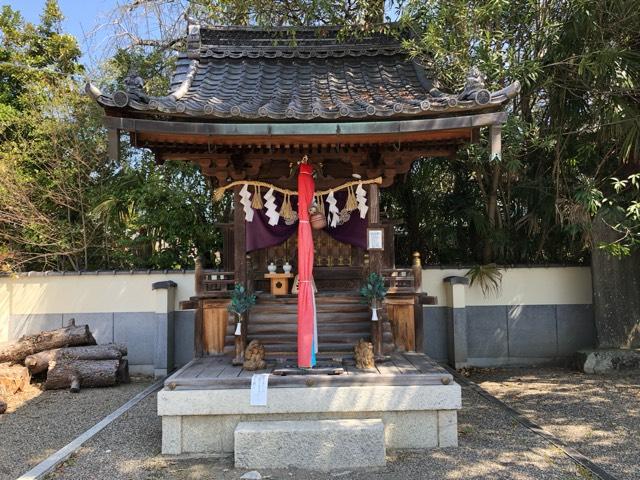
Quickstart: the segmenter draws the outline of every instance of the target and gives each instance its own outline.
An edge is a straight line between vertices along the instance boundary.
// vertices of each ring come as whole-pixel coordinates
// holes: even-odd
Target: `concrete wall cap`
[[[177,287],[177,283],[171,280],[165,280],[167,281],[154,282],[152,285],[152,290],[163,289],[175,288]]]
[[[469,282],[469,278],[460,276],[450,276],[443,279],[444,284],[445,283],[449,283],[452,285],[460,284],[465,285],[469,285],[470,281]]]

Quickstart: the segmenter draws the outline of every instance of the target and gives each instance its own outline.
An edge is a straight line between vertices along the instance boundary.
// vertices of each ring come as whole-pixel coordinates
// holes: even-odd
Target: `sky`
[[[109,11],[116,5],[116,0],[58,0],[61,9],[65,17],[63,25],[65,33],[69,33],[73,35],[77,38],[83,53],[82,63],[87,64],[91,63],[90,57],[87,53],[87,47],[86,36],[90,32],[100,23],[100,19],[104,17],[104,13]],[[0,0],[0,5],[4,6],[7,5],[16,10],[20,11],[25,19],[30,22],[35,23],[39,23],[39,17],[45,4],[45,0]],[[100,35],[98,34],[96,40],[100,42]]]

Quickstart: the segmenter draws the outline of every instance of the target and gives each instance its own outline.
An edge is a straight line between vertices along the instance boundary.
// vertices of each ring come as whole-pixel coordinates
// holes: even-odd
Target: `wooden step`
[[[249,325],[249,335],[262,334],[293,333],[297,333],[297,323],[290,323],[270,324],[251,322]],[[362,331],[368,333],[371,331],[371,325],[368,319],[364,321],[359,321],[340,323],[340,331],[354,332]],[[335,332],[336,328],[335,324],[319,322],[318,325],[318,330],[320,334],[325,333]]]

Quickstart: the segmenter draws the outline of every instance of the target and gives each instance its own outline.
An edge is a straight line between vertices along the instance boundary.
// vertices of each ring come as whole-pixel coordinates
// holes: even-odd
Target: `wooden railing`
[[[382,269],[381,272],[385,286],[388,290],[388,294],[412,294],[421,292],[422,269],[419,252],[413,253],[413,266],[409,268],[402,268]]]
[[[225,271],[213,269],[202,269],[198,262],[196,263],[195,284],[196,295],[204,295],[225,292],[233,289],[235,282],[235,273],[232,271]]]
[[[403,293],[412,294],[416,292],[415,285],[415,280],[412,268],[396,268],[394,269],[383,269],[381,272],[385,286],[388,290],[388,294],[399,294]]]

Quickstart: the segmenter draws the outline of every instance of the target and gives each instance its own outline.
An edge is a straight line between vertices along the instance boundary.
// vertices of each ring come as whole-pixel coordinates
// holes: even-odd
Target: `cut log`
[[[7,408],[7,404],[1,398],[0,401],[0,414],[6,413],[5,412]]]
[[[127,355],[127,346],[119,344],[106,344],[104,345],[96,345],[72,347],[49,350],[36,353],[25,358],[24,363],[32,374],[36,374],[47,370],[49,363],[54,360],[58,361],[67,360],[90,360],[119,359]]]
[[[127,359],[122,358],[120,361],[117,374],[117,379],[118,383],[130,383],[129,366]]]
[[[20,365],[14,365],[7,363],[0,363],[0,391],[7,395],[12,395],[20,390],[24,390],[30,383],[30,375],[28,369]]]
[[[11,342],[0,345],[0,362],[6,362],[21,363],[28,356],[42,351],[65,347],[84,345],[95,345],[96,342],[87,325],[76,326],[72,324],[71,326],[49,331],[44,331],[34,335],[25,335],[15,342]]]
[[[49,365],[45,387],[48,390],[67,388],[71,388],[71,392],[78,392],[80,387],[104,387],[116,385],[118,381],[118,369],[121,361],[115,358],[110,360],[71,360],[51,361]]]

